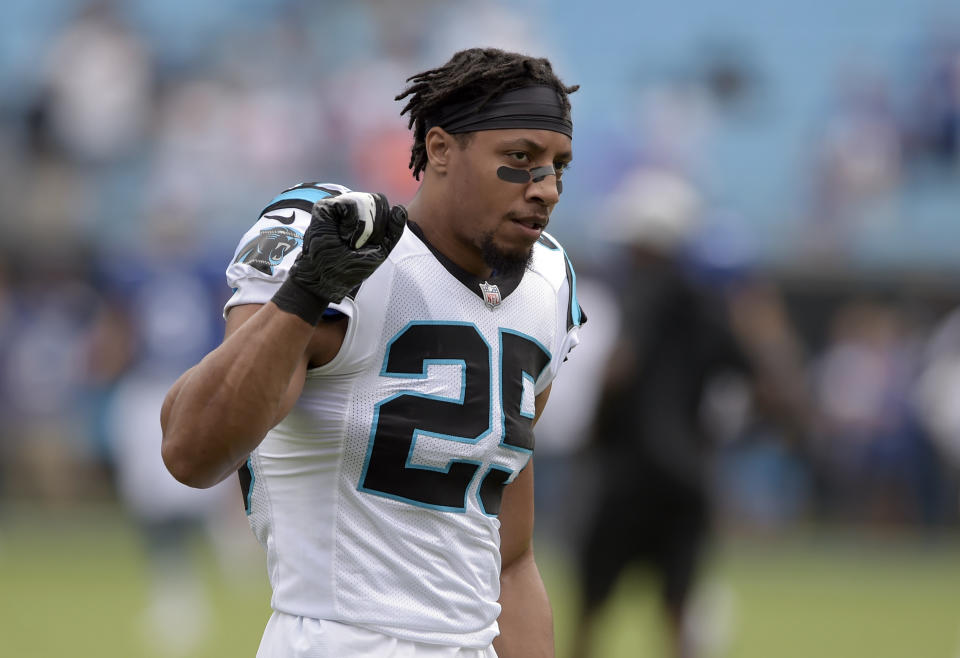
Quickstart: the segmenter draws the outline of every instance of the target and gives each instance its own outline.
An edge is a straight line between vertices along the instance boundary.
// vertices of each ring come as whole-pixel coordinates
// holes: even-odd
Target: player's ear
[[[450,157],[451,152],[454,146],[454,137],[439,127],[434,127],[429,130],[425,136],[425,148],[428,161],[432,169],[437,173],[442,175],[446,173],[449,165]]]

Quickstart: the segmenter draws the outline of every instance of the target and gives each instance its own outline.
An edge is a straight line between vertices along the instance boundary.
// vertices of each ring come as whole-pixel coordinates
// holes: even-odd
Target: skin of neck
[[[419,226],[430,244],[455,263],[469,272],[484,279],[491,275],[491,269],[484,261],[478,248],[465,248],[451,229],[451,214],[456,212],[457,202],[443,183],[443,176],[435,171],[428,164],[423,174],[423,182],[412,200],[406,206],[409,219]]]

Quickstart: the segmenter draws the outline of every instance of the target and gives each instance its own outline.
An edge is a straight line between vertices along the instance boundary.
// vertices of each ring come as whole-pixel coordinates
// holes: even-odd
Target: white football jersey
[[[522,277],[512,281],[481,281],[434,252],[411,223],[385,262],[352,294],[330,308],[350,318],[342,348],[329,364],[308,371],[302,395],[288,416],[269,432],[241,472],[251,527],[267,552],[273,608],[288,614],[351,623],[410,640],[468,647],[487,647],[497,633],[500,563],[498,514],[503,488],[526,466],[533,449],[534,398],[550,384],[569,350],[576,344],[582,319],[572,269],[561,247],[546,234],[535,246],[531,263]],[[347,190],[341,186],[309,184],[290,189],[274,200],[242,240],[226,276],[235,293],[226,306],[269,301],[298,255],[314,200]]]

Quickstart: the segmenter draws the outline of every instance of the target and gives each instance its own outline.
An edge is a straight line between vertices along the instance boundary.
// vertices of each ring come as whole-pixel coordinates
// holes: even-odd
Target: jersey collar
[[[407,225],[422,243],[428,247],[433,254],[446,270],[478,297],[484,299],[480,284],[487,283],[496,285],[499,290],[501,298],[504,299],[518,287],[523,277],[525,271],[509,277],[493,276],[486,278],[481,278],[462,268],[434,247],[425,237],[422,230],[415,222],[408,220]]]

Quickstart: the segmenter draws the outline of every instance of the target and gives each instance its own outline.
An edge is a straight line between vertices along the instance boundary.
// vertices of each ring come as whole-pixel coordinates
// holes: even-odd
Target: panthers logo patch
[[[233,263],[245,263],[266,274],[272,275],[275,267],[281,263],[285,256],[302,244],[303,237],[301,233],[288,227],[271,227],[260,231],[259,235],[243,246]]]

